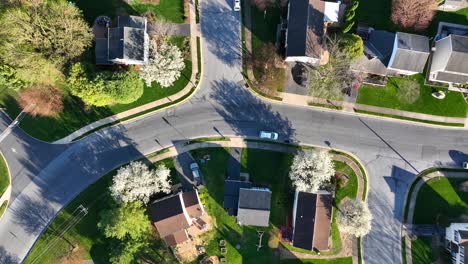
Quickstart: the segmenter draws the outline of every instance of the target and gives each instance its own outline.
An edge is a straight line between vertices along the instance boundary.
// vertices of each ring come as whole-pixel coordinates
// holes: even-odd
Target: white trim
[[[182,194],[184,193],[180,192],[179,195],[178,194],[180,200],[183,212],[184,215],[186,219],[190,226],[193,222],[191,218],[190,218],[188,213],[185,207],[185,203],[184,203]]]

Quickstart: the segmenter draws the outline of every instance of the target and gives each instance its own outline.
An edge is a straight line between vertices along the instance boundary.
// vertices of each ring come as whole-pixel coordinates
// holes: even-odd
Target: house
[[[288,22],[286,33],[286,57],[285,61],[292,62],[300,62],[314,65],[325,64],[323,59],[327,57],[323,54],[325,53],[322,43],[326,32],[327,25],[338,22],[339,7],[341,3],[327,2],[319,0],[296,0],[294,1],[289,1],[287,18]]]
[[[438,82],[447,83],[450,85],[455,84],[463,84],[468,83],[468,36],[453,34],[451,34],[435,41],[429,75],[429,80]]]
[[[199,220],[205,213],[204,209],[200,201],[197,189],[189,192],[175,194],[155,201],[149,205],[149,209],[151,221],[158,231],[160,236],[168,246],[175,246],[189,240],[188,231],[189,227],[200,222]]]
[[[327,192],[312,193],[300,192],[296,191],[294,200],[293,211],[293,225],[292,246],[308,250],[315,250],[322,251],[329,250],[330,231],[331,231],[332,204],[333,198],[331,194]]]
[[[107,28],[107,33],[104,37],[96,38],[95,56],[96,64],[101,65],[123,64],[128,65],[140,65],[144,64],[148,61],[149,45],[149,37],[147,33],[147,21],[145,17],[131,16],[119,16],[117,19],[117,27],[111,27]]]
[[[236,216],[237,214],[238,207],[239,203],[239,197],[240,189],[242,188],[246,189],[250,189],[252,185],[251,182],[246,181],[234,180],[227,179],[226,181],[225,179],[224,190],[224,198],[223,207],[228,210],[229,215],[233,215]]]
[[[445,240],[445,244],[447,249],[451,255],[451,259],[453,264],[459,264],[468,263],[468,223],[453,223],[448,227],[446,229]]]
[[[358,72],[383,76],[392,75],[410,75],[423,72],[425,65],[430,54],[429,41],[427,37],[419,35],[400,32],[394,33],[382,30],[377,30],[367,27],[358,26],[357,33],[364,39],[364,55],[359,58],[351,65],[351,69]]]
[[[411,75],[418,73],[422,73],[423,71],[430,53],[429,42],[428,37],[419,35],[400,32],[396,32],[394,40],[392,54],[389,61],[387,68],[394,73],[392,75],[398,74]]]
[[[271,191],[267,188],[254,188],[247,189],[249,188],[240,188],[239,195],[239,199],[237,217],[237,224],[242,225],[258,226],[267,227],[269,223],[271,196]]]

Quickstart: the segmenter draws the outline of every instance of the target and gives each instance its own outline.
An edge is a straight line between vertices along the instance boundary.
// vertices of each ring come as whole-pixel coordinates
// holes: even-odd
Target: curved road
[[[6,158],[12,175],[13,195],[10,206],[0,221],[0,263],[18,263],[23,260],[37,239],[57,213],[80,192],[108,171],[143,155],[173,144],[179,140],[196,137],[221,134],[226,135],[254,136],[262,129],[278,131],[283,139],[292,139],[304,143],[332,147],[352,152],[362,160],[368,171],[370,185],[368,200],[374,219],[371,233],[363,239],[364,259],[366,263],[401,263],[400,232],[404,194],[409,183],[417,172],[435,165],[453,165],[466,158],[464,153],[468,153],[468,134],[463,130],[437,128],[377,119],[266,102],[254,96],[245,88],[241,74],[240,41],[240,15],[231,11],[231,0],[203,0],[201,10],[203,69],[204,73],[200,88],[194,96],[186,103],[146,117],[100,131],[74,143],[63,145],[50,144],[34,140],[17,127],[2,143],[0,147]],[[2,128],[6,127],[6,121],[1,121]]]

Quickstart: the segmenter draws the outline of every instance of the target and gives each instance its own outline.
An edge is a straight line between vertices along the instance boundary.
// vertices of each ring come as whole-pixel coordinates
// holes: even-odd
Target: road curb
[[[6,167],[9,180],[9,184],[7,188],[0,198],[0,206],[5,202],[7,203],[7,207],[4,212],[0,215],[0,220],[8,208],[9,202],[10,202],[12,186],[12,182],[10,170],[9,166],[6,159],[1,151],[0,152],[0,158],[1,158],[4,160]]]

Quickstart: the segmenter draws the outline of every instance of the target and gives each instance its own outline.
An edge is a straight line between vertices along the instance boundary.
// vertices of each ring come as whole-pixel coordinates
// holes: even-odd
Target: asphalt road
[[[69,145],[57,145],[41,142],[31,138],[18,128],[0,144],[0,148],[7,160],[12,177],[13,189],[12,201],[0,223],[0,263],[18,263],[23,260],[37,239],[61,208],[88,186],[109,171],[138,157],[170,145],[179,140],[210,135],[227,135],[256,136],[260,130],[272,130],[281,134],[281,140],[290,139],[304,143],[331,147],[352,152],[364,162],[368,172],[370,185],[368,200],[374,219],[371,233],[363,239],[364,259],[366,263],[401,263],[400,234],[403,200],[408,184],[417,172],[435,165],[456,165],[468,157],[468,134],[463,130],[431,127],[325,111],[266,102],[256,97],[244,88],[241,73],[240,44],[240,25],[239,14],[231,11],[231,4],[221,0],[202,0],[202,24],[203,76],[200,89],[187,103],[140,119],[103,130]],[[6,128],[6,121],[0,118],[0,129]]]

